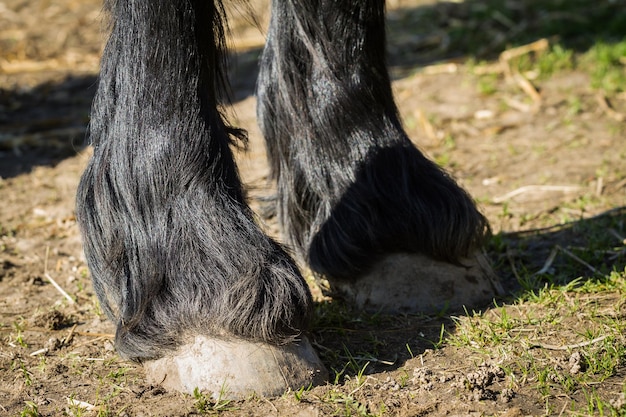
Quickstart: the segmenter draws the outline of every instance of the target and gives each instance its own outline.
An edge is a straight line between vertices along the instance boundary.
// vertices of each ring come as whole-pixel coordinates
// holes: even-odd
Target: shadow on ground
[[[529,293],[536,293],[543,288],[570,284],[575,280],[602,280],[612,271],[625,271],[626,262],[626,205],[606,212],[597,216],[543,229],[495,235],[489,251],[506,291],[505,296],[495,302],[499,305],[520,298],[528,298]],[[357,376],[366,367],[365,374],[401,369],[407,361],[422,354],[429,349],[436,349],[443,345],[445,334],[455,334],[455,322],[452,317],[474,311],[486,311],[493,308],[494,304],[479,306],[458,312],[442,311],[440,316],[394,315],[370,314],[348,308],[340,302],[317,303],[313,328],[313,343],[331,372],[331,379]]]
[[[0,89],[0,178],[8,178],[30,172],[35,166],[53,166],[65,159],[74,155],[84,147],[89,110],[95,91],[96,76],[87,76],[75,77],[69,76],[60,82],[45,82],[31,89],[21,90],[17,89],[9,90]]]
[[[471,58],[475,60],[495,59],[504,49],[546,38],[555,44],[581,52],[588,50],[598,40],[609,42],[622,40],[626,33],[626,0],[603,0],[596,2],[581,0],[466,0],[462,1],[440,1],[420,7],[400,8],[388,12],[388,41],[389,62],[391,66],[410,67],[425,65],[442,60]]]
[[[600,38],[610,42],[623,38],[626,33],[626,0],[604,0],[592,3],[583,0],[561,1],[529,0],[525,1],[497,0],[469,0],[461,2],[436,2],[415,7],[397,8],[388,11],[388,65],[401,69],[396,75],[405,73],[402,69],[411,69],[442,60],[474,58],[475,60],[493,58],[507,47],[532,41],[544,37],[561,44],[583,51]],[[0,89],[0,177],[7,178],[28,172],[36,165],[54,165],[63,159],[74,154],[83,147],[90,104],[95,90],[95,76],[69,77],[58,83],[46,82],[28,90]],[[262,49],[255,48],[236,54],[231,72],[234,101],[240,101],[253,94],[258,71],[257,61]]]
[[[499,234],[492,239],[491,253],[498,272],[508,293],[521,295],[525,292],[536,291],[551,285],[566,285],[576,279],[600,279],[613,271],[623,271],[626,266],[626,205],[612,209],[596,216],[541,229]]]

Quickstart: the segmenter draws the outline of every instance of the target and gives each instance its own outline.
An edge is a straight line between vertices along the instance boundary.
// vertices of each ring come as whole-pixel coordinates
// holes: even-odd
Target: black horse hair
[[[469,196],[447,173],[425,157],[410,141],[403,129],[393,98],[390,81],[385,63],[385,0],[338,1],[334,0],[287,0],[273,2],[271,21],[258,83],[258,118],[264,135],[273,178],[277,181],[278,196],[277,213],[285,238],[293,247],[301,261],[308,263],[315,272],[333,279],[355,281],[385,254],[397,252],[418,252],[456,264],[481,246],[488,231],[488,223]]]
[[[105,0],[105,9],[111,15],[110,36],[103,55],[99,85],[93,105],[89,136],[95,151],[81,179],[77,196],[77,216],[95,289],[104,311],[116,324],[116,347],[124,357],[139,360],[161,357],[195,333],[285,343],[295,340],[309,322],[312,300],[306,283],[284,248],[261,232],[246,201],[230,146],[245,143],[245,133],[230,126],[220,110],[226,96],[225,13],[219,0]],[[301,260],[309,263],[314,272],[333,279],[355,281],[386,253],[417,252],[456,264],[482,245],[489,226],[468,194],[447,173],[423,155],[408,138],[401,125],[385,63],[384,0],[275,0],[258,83],[258,118],[265,138],[272,174],[278,185],[277,214],[287,240]]]
[[[229,126],[219,110],[226,84],[225,17],[221,2],[212,0],[105,0],[105,9],[111,17],[110,36],[103,54],[98,90],[93,104],[89,133],[94,152],[81,179],[77,195],[77,216],[95,289],[103,309],[116,326],[116,347],[122,356],[136,360],[157,358],[176,348],[190,335],[200,334],[284,343],[294,340],[307,325],[312,304],[309,290],[293,261],[283,248],[260,231],[246,202],[230,146],[242,137],[242,132]]]

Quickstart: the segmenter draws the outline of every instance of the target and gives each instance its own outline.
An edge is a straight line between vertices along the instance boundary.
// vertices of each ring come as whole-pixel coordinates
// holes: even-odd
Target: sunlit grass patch
[[[615,43],[611,43],[604,41],[599,41],[593,45],[589,51],[582,57],[580,65],[591,73],[591,83],[592,87],[605,91],[607,93],[616,93],[626,91],[626,37],[620,41]]]
[[[572,402],[572,410],[578,412],[599,411],[599,407],[604,407],[605,415],[623,415],[624,409],[612,403],[605,397],[600,397],[590,388],[606,380],[617,377],[626,365],[626,322],[622,319],[626,313],[626,271],[615,271],[603,276],[584,280],[575,280],[566,285],[550,285],[525,294],[514,303],[495,307],[485,313],[476,313],[455,318],[456,330],[447,337],[448,343],[465,348],[498,361],[500,365],[512,379],[520,384],[531,384],[550,403],[559,395],[566,395],[578,398],[588,398],[583,402]]]

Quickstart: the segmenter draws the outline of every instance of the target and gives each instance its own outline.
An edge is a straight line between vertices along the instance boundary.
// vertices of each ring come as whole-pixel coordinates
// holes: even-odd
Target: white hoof
[[[173,355],[144,363],[148,383],[160,385],[169,390],[191,393],[197,388],[201,391],[212,395],[214,399],[241,399],[254,394],[268,397],[281,395],[290,388],[294,390],[311,385],[319,385],[327,380],[328,374],[306,337],[297,342],[284,346],[276,346],[265,343],[247,341],[240,339],[221,339],[197,336],[191,343],[181,346]]]
[[[433,259],[422,254],[393,254],[386,257],[372,268],[369,273],[361,277],[353,283],[341,282],[330,282],[331,292],[360,308],[370,311],[392,313],[437,313],[448,310],[458,310],[465,306],[469,307],[483,305],[492,301],[495,296],[504,294],[504,292],[485,255],[478,251],[472,258],[462,260],[458,266]]]

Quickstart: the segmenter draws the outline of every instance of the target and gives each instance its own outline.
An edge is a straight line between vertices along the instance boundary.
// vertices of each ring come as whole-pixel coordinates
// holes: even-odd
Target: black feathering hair
[[[156,358],[177,347],[188,333],[214,335],[227,334],[277,343],[290,341],[306,327],[311,307],[311,297],[307,286],[291,259],[280,246],[260,231],[245,200],[231,150],[232,136],[241,132],[228,126],[218,109],[225,85],[225,19],[221,2],[212,0],[106,0],[104,9],[111,15],[110,36],[103,55],[98,90],[93,105],[89,136],[95,151],[80,181],[77,198],[77,216],[95,289],[104,310],[116,326],[116,347],[123,356],[137,360]]]

